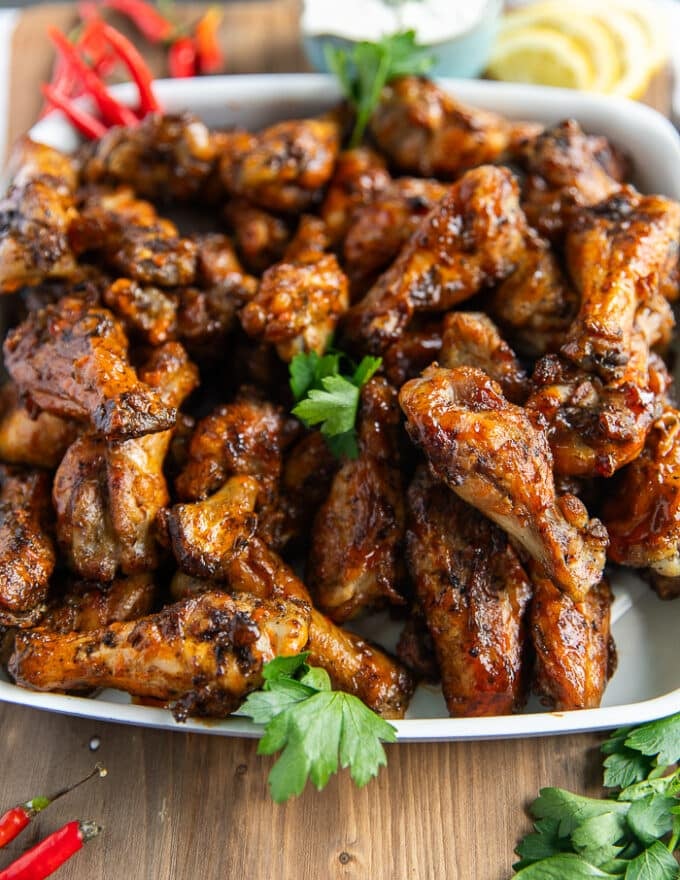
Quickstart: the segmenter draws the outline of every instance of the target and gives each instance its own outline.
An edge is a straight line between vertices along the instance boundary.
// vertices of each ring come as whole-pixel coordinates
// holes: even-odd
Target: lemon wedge
[[[509,29],[501,34],[495,45],[487,69],[488,74],[497,79],[586,90],[592,89],[594,81],[593,69],[586,54],[575,40],[556,30],[547,27],[530,26]]]
[[[605,26],[598,20],[582,14],[581,8],[578,15],[568,12],[564,3],[557,0],[547,0],[510,13],[502,20],[501,34],[504,35],[519,27],[546,27],[559,32],[577,43],[587,58],[592,70],[592,91],[609,92],[619,78],[620,72],[616,42]]]

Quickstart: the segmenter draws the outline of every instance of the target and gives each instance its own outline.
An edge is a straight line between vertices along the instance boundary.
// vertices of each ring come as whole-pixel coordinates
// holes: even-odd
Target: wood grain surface
[[[99,759],[109,768],[107,779],[91,782],[40,816],[27,832],[0,854],[0,870],[28,846],[75,816],[102,823],[105,832],[58,873],[60,880],[298,880],[505,880],[510,877],[514,846],[530,825],[523,809],[543,785],[558,785],[593,794],[600,790],[601,764],[597,748],[601,737],[589,735],[478,743],[405,744],[388,747],[388,767],[365,789],[357,791],[345,773],[331,781],[324,793],[308,790],[297,800],[281,807],[271,803],[265,782],[272,760],[257,756],[255,741],[147,730],[88,721],[0,704],[0,725],[4,747],[0,755],[0,809],[56,789],[85,773]],[[223,34],[231,72],[304,70],[297,30],[297,3],[292,0],[228,4]],[[22,15],[14,38],[11,65],[11,139],[30,127],[39,110],[38,83],[49,75],[51,59],[44,33],[47,22],[68,29],[75,20],[72,6],[59,5],[29,9]],[[647,101],[663,110],[668,109],[669,83],[666,74],[654,82]],[[102,742],[96,754],[87,746],[94,735]],[[152,60],[158,72],[163,64],[158,54]],[[198,4],[184,14],[195,16]]]

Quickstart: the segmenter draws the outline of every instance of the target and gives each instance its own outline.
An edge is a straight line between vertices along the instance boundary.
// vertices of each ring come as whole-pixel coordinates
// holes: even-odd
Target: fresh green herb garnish
[[[435,56],[426,53],[426,49],[416,44],[415,31],[409,30],[385,37],[378,42],[362,41],[347,49],[330,45],[325,46],[325,57],[329,68],[338,78],[344,95],[355,108],[357,120],[348,146],[355,147],[360,143],[371,116],[377,105],[383,88],[392,79],[408,75],[422,75],[428,72],[435,62]]]
[[[308,652],[291,657],[279,657],[264,665],[262,690],[250,693],[237,714],[250,716],[256,723],[265,725],[264,735],[259,743],[258,753],[269,755],[282,751],[268,778],[272,797],[278,804],[300,794],[309,778],[319,790],[325,787],[331,775],[338,771],[338,766],[349,768],[352,779],[361,788],[386,764],[386,756],[381,742],[395,742],[395,728],[366,707],[356,696],[332,690],[327,672],[306,663]]]
[[[292,412],[309,427],[318,425],[332,452],[338,457],[345,456],[355,460],[358,450],[355,425],[361,389],[381,366],[382,359],[365,356],[357,366],[344,354],[334,351],[321,356],[314,352],[297,354],[289,364],[290,386],[297,403]],[[349,374],[341,373],[343,361],[348,364]]]
[[[544,788],[529,809],[535,819],[534,832],[526,836],[515,850],[521,859],[515,866],[516,876],[528,880],[578,880],[582,878],[622,878],[626,880],[680,880],[680,866],[676,860],[680,839],[680,768],[672,766],[680,762],[680,714],[632,729],[626,728],[615,731],[601,748],[605,758],[604,786],[616,790],[613,797],[602,799],[583,797],[558,788]]]

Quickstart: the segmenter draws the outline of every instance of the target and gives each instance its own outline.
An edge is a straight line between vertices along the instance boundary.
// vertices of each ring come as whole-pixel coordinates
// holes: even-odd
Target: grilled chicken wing
[[[0,461],[13,464],[21,464],[54,469],[59,463],[69,445],[74,441],[78,431],[78,424],[43,411],[33,417],[21,403],[15,383],[7,382],[0,390]]]
[[[10,467],[0,464],[0,625],[32,625],[44,611],[43,604],[47,595],[49,580],[56,564],[56,555],[49,529],[50,509],[50,481],[46,472]]]
[[[94,431],[109,439],[135,437],[169,428],[175,423],[176,410],[163,404],[158,392],[139,380],[128,361],[127,340],[120,324],[108,310],[88,307],[84,301],[66,297],[56,305],[32,314],[7,335],[4,345],[5,364],[23,397],[39,408],[58,416],[88,422]]]
[[[398,255],[402,247],[418,228],[422,220],[448,192],[448,187],[439,181],[417,178],[400,178],[393,181],[364,206],[356,209],[352,216],[352,222],[344,239],[343,252],[343,264],[350,280],[354,300],[365,292],[378,276]]]
[[[27,137],[19,141],[10,159],[9,174],[11,185],[5,197],[0,203],[0,293],[12,292],[25,285],[36,284],[47,278],[68,278],[77,273],[76,261],[69,242],[69,230],[77,215],[74,197],[77,181],[75,166],[71,159],[50,147],[34,142]]]
[[[320,431],[316,430],[304,435],[287,453],[284,457],[280,488],[280,503],[284,513],[284,520],[281,530],[282,544],[300,540],[307,541],[312,531],[312,525],[318,509],[328,496],[334,476],[339,466],[338,459],[334,456]]]
[[[79,215],[70,228],[70,239],[73,249],[79,255],[85,253],[98,256],[107,267],[141,283],[166,287],[191,284],[195,280],[197,257],[197,245],[191,239],[180,237],[176,226],[168,219],[159,217],[151,203],[137,199],[129,188],[122,187],[113,191],[96,190],[83,198]]]
[[[401,172],[435,177],[452,178],[472,167],[512,155],[523,140],[537,134],[542,127],[534,123],[510,121],[496,114],[461,104],[432,81],[414,76],[406,76],[393,81],[384,89],[379,103],[371,119],[370,131],[379,148]]]
[[[61,633],[92,631],[112,623],[139,619],[152,611],[157,591],[155,582],[151,574],[145,573],[126,577],[120,577],[109,583],[103,584],[84,581],[77,581],[70,583],[64,593],[52,602],[40,623],[40,628]]]
[[[441,672],[444,695],[450,716],[471,716],[506,714],[517,708],[524,696],[523,656],[524,652],[524,616],[531,594],[530,583],[505,533],[455,495],[448,487],[436,481],[421,464],[408,491],[407,559],[419,602],[433,640]]]
[[[406,383],[400,391],[400,402],[407,418],[407,429],[413,441],[425,451],[433,473],[445,482],[462,498],[499,525],[542,566],[559,587],[578,601],[600,579],[605,561],[606,531],[598,519],[589,520],[585,506],[573,495],[556,496],[552,468],[552,457],[545,430],[535,426],[525,410],[506,401],[499,386],[479,370],[467,367],[448,370],[434,366],[427,369],[421,378]]]
[[[620,378],[631,355],[636,314],[640,305],[658,293],[661,280],[667,276],[678,261],[680,230],[680,204],[660,196],[642,196],[627,189],[590,209],[583,209],[571,226],[566,241],[566,254],[570,272],[581,297],[580,309],[561,351],[571,361],[587,370],[594,370],[607,380]]]
[[[334,244],[342,242],[353,224],[356,211],[363,206],[370,204],[390,184],[391,178],[385,166],[385,159],[368,147],[361,146],[356,148],[345,150],[339,154],[320,212]]]
[[[341,132],[339,122],[331,114],[321,118],[283,121],[272,126],[257,135],[237,131],[226,139],[222,147],[220,159],[220,173],[223,184],[230,195],[242,197],[267,210],[297,213],[306,210],[319,200],[323,188],[331,177],[339,150]]]
[[[376,376],[363,388],[358,419],[359,457],[344,462],[335,476],[328,497],[319,509],[314,523],[307,575],[309,587],[316,604],[337,623],[354,617],[362,611],[386,603],[403,604],[404,600],[399,590],[405,574],[401,560],[403,548],[405,518],[398,438],[400,415],[396,393],[386,380]]]
[[[18,685],[44,691],[107,687],[120,688],[133,695],[171,702],[177,721],[194,714],[224,717],[236,709],[244,696],[262,683],[262,665],[278,655],[296,655],[304,648],[308,637],[309,612],[304,603],[284,600],[267,601],[244,595],[233,597],[223,593],[209,592],[176,604],[138,621],[120,622],[88,632],[63,634],[37,629],[28,634],[17,635],[9,669]]]
[[[489,299],[489,312],[503,330],[511,344],[520,354],[535,357],[559,350],[566,340],[566,335],[579,309],[579,296],[565,277],[547,243],[532,234],[526,241],[526,247],[520,258],[518,268],[496,288]]]
[[[534,594],[530,609],[529,622],[531,638],[535,653],[533,687],[544,703],[556,710],[568,710],[599,707],[606,684],[615,669],[616,657],[613,641],[610,635],[610,611],[613,598],[608,582],[604,579],[594,586],[582,599],[575,601],[560,590],[534,566],[532,572]]]
[[[215,142],[205,124],[192,114],[186,112],[181,114],[149,114],[135,128],[117,127],[111,129],[101,138],[91,143],[84,149],[82,175],[85,183],[128,184],[141,196],[162,201],[170,199],[187,200],[197,197],[216,163],[217,153]]]
[[[395,387],[399,387],[408,379],[414,378],[437,359],[441,350],[443,331],[442,321],[437,319],[419,321],[415,319],[410,327],[403,332],[399,338],[387,348],[383,356],[383,368],[388,379]]]
[[[477,312],[451,312],[444,319],[441,353],[439,359],[441,366],[451,368],[462,366],[478,367],[499,384],[506,398],[514,403],[521,403],[527,398],[529,391],[528,377],[511,348],[501,337],[498,329],[487,315]]]
[[[233,235],[239,256],[250,271],[260,274],[275,263],[280,261],[291,236],[291,231],[286,221],[242,199],[231,199],[225,206],[224,215]]]
[[[471,296],[485,286],[503,279],[514,270],[525,248],[525,221],[519,205],[517,184],[508,169],[482,166],[465,174],[423,220],[390,268],[385,272],[362,300],[349,311],[344,327],[352,340],[373,352],[382,352],[397,339],[417,312],[445,310]]]
[[[580,207],[594,205],[619,191],[627,169],[626,164],[603,137],[586,136],[579,124],[574,119],[563,122],[539,134],[525,143],[520,151],[520,157],[528,173],[523,188],[522,206],[531,226],[550,238],[559,238],[576,210]]]

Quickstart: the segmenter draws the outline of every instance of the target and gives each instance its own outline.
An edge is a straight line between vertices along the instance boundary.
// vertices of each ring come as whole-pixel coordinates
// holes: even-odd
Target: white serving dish
[[[613,631],[619,654],[618,668],[607,689],[601,709],[550,713],[532,701],[523,714],[485,718],[455,719],[448,718],[440,691],[421,686],[405,719],[394,723],[401,741],[483,739],[540,735],[605,729],[642,722],[680,711],[680,665],[677,661],[676,640],[680,625],[680,602],[663,602],[632,572],[615,572],[613,581],[616,597],[613,612]],[[644,191],[659,192],[680,200],[680,139],[667,119],[647,107],[632,102],[563,90],[490,82],[442,80],[442,84],[467,103],[513,116],[551,124],[573,115],[589,131],[605,135],[631,155],[636,169],[635,183]],[[340,96],[333,79],[320,75],[258,75],[157,82],[157,94],[168,111],[190,108],[212,126],[239,125],[254,129],[283,118],[310,115],[330,107]],[[179,726],[167,710],[131,704],[127,695],[106,690],[95,699],[32,692],[15,686],[0,671],[0,700],[84,717],[161,728],[235,736],[257,736],[260,730],[246,719],[234,718],[223,721],[191,720]],[[74,148],[79,140],[60,114],[52,113],[35,126],[30,133],[37,139],[66,150]],[[397,628],[384,617],[372,618],[372,637],[389,647],[394,644]],[[133,94],[125,85],[119,90],[123,98]]]

